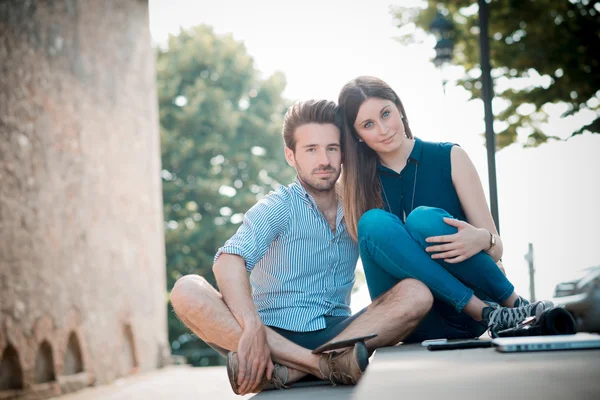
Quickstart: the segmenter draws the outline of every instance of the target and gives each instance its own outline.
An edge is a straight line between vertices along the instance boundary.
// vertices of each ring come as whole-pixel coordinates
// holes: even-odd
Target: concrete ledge
[[[431,352],[417,344],[378,349],[374,361],[369,367],[363,379],[357,387],[352,399],[376,399],[380,400],[400,398],[426,400],[430,399],[461,400],[469,399],[504,400],[509,399],[546,400],[561,399],[596,400],[600,398],[600,350],[532,352],[506,354],[498,352],[492,348],[441,351]]]

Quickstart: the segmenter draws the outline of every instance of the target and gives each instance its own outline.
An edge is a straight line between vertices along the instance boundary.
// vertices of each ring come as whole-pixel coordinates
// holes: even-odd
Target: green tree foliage
[[[262,196],[282,183],[292,182],[294,171],[285,163],[281,133],[282,119],[288,104],[281,97],[286,81],[282,74],[276,73],[265,79],[261,79],[243,45],[228,35],[217,36],[209,26],[199,26],[170,37],[167,48],[157,52],[157,82],[159,105],[162,154],[162,174],[167,264],[167,283],[169,292],[178,278],[187,274],[200,274],[215,286],[212,265],[215,252],[238,228],[244,213]],[[173,343],[188,332],[170,309],[169,316],[169,339]],[[204,345],[196,340],[192,347],[200,348]]]
[[[508,101],[509,106],[495,117],[507,127],[497,134],[497,143],[500,148],[512,143],[517,139],[517,129],[529,134],[526,145],[534,146],[546,141],[549,137],[543,133],[539,126],[549,118],[543,106],[549,103],[564,103],[569,107],[562,117],[566,117],[587,109],[595,113],[596,118],[584,126],[574,127],[568,134],[575,135],[586,131],[600,133],[600,67],[600,2],[591,0],[492,0],[489,5],[490,56],[495,80],[508,79],[515,83],[517,78],[542,77],[541,83],[522,88],[509,87],[496,95]],[[429,30],[429,25],[438,11],[453,23],[454,57],[456,62],[466,68],[467,74],[459,83],[476,97],[480,96],[481,85],[478,81],[479,77],[478,10],[477,4],[471,0],[426,0],[421,8],[396,8],[392,11],[403,34],[400,39],[405,42],[413,41],[421,33]],[[421,30],[409,29],[415,26]]]

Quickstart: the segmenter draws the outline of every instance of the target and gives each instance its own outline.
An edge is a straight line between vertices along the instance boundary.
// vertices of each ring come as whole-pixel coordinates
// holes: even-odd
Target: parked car
[[[556,286],[553,300],[556,305],[561,305],[571,312],[577,323],[577,327],[578,331],[589,332],[600,332],[600,265],[586,268],[578,272],[568,281],[560,283]]]

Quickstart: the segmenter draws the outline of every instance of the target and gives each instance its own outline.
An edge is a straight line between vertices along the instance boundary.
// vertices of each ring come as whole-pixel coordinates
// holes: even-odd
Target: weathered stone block
[[[154,64],[155,55],[150,43],[147,2],[135,0],[95,1],[76,0],[54,1],[23,1],[0,1],[0,354],[13,345],[23,372],[23,389],[16,392],[20,398],[39,398],[94,382],[105,383],[125,374],[153,369],[163,363],[167,340],[165,294],[165,268],[158,122]],[[52,376],[43,360],[52,359],[55,382],[35,383],[36,378]],[[14,395],[0,387],[0,398]],[[45,355],[41,360],[37,354],[43,346]]]

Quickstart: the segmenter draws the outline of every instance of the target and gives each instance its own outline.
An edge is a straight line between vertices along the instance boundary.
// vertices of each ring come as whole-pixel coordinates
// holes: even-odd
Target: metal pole
[[[528,247],[528,251],[525,255],[525,259],[528,263],[529,270],[530,288],[530,302],[536,302],[535,287],[535,269],[534,264],[535,262],[534,257],[534,253],[533,244],[529,242]]]
[[[481,67],[482,73],[481,77],[482,81],[482,99],[484,104],[485,120],[485,131],[488,165],[489,188],[491,212],[492,216],[499,233],[500,231],[498,208],[496,175],[495,154],[495,134],[493,128],[493,117],[492,106],[493,92],[489,52],[488,18],[489,12],[488,5],[486,0],[478,0],[479,8],[480,48]]]

